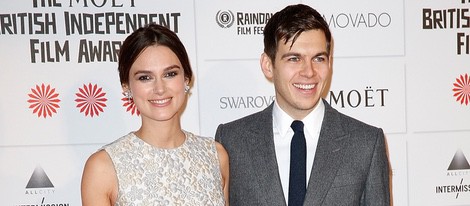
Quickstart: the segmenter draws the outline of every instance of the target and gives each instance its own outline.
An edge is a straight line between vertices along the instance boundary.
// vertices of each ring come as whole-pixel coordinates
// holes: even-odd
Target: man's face
[[[276,100],[280,107],[294,119],[302,119],[313,110],[319,101],[327,85],[328,80],[331,74],[330,53],[327,49],[327,42],[323,31],[319,30],[310,30],[301,33],[292,46],[292,38],[285,45],[283,40],[281,40],[273,63],[266,54],[263,54],[261,61],[263,72],[267,78],[272,80],[274,84],[276,93]]]

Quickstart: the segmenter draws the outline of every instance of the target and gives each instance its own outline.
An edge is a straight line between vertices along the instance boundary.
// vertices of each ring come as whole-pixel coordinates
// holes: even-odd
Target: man
[[[224,145],[228,152],[230,160],[230,203],[235,206],[244,205],[290,205],[390,205],[389,178],[389,165],[385,145],[384,134],[382,130],[341,114],[321,98],[326,92],[332,71],[332,38],[327,24],[320,14],[311,7],[299,4],[289,6],[273,15],[264,29],[264,52],[261,57],[260,62],[264,75],[274,83],[276,98],[274,103],[264,110],[232,122],[218,126],[215,139]],[[295,120],[300,120],[300,130],[298,122],[291,124]]]

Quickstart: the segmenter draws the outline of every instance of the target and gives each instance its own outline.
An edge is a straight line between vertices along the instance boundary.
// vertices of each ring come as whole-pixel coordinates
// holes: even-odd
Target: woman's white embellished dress
[[[133,133],[130,133],[103,147],[111,158],[117,174],[118,184],[118,196],[116,205],[126,206],[137,205],[215,205],[220,206],[224,205],[224,199],[219,162],[214,140],[206,137],[197,136],[189,132],[184,131],[186,136],[185,142],[180,147],[169,149],[165,149],[157,148],[145,142]]]

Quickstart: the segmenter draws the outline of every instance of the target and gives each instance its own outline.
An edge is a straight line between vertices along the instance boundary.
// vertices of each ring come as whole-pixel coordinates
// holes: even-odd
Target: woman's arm
[[[229,157],[227,152],[223,146],[220,143],[216,142],[216,146],[218,154],[220,166],[220,168],[222,176],[222,184],[224,192],[225,202],[227,206],[229,205]]]
[[[81,189],[82,205],[85,206],[103,205],[107,205],[111,206],[116,202],[117,194],[117,179],[113,164],[110,158],[107,153],[103,149],[91,155],[85,164],[82,179],[81,185]]]

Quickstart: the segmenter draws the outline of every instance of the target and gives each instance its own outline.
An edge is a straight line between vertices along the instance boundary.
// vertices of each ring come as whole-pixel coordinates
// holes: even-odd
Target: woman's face
[[[159,121],[164,121],[171,120],[175,118],[179,119],[180,113],[186,99],[186,94],[184,90],[185,86],[188,82],[184,76],[184,71],[178,58],[170,48],[160,45],[152,45],[143,50],[131,67],[129,74],[129,85],[123,85],[124,91],[131,91],[134,103],[141,114],[143,120],[148,119]]]

